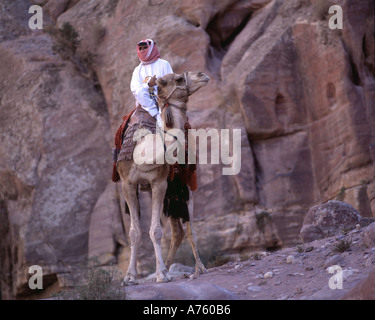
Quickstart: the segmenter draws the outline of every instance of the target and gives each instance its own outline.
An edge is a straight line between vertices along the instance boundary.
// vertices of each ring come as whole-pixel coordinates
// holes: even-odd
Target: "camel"
[[[158,162],[138,164],[133,160],[117,161],[117,170],[121,179],[123,193],[129,208],[131,221],[129,233],[131,252],[129,265],[122,285],[130,285],[137,284],[137,271],[136,267],[137,253],[141,237],[139,207],[137,196],[138,185],[147,183],[151,186],[152,202],[152,213],[149,234],[153,244],[156,260],[156,282],[167,282],[172,280],[168,271],[173,261],[175,255],[185,235],[181,219],[169,217],[172,233],[172,237],[166,262],[164,265],[161,249],[162,230],[160,220],[163,208],[163,203],[167,187],[167,180],[171,166],[163,160],[162,165]],[[161,117],[165,126],[164,131],[171,129],[179,129],[183,131],[187,118],[186,114],[188,97],[207,84],[209,80],[208,76],[201,72],[186,72],[182,74],[168,74],[156,80],[158,91],[158,103],[162,110]],[[186,223],[187,236],[191,246],[196,263],[194,277],[207,271],[200,259],[196,243],[196,234],[193,227],[193,214],[190,201],[189,206],[189,219]],[[145,138],[137,142],[136,148],[145,142]],[[153,138],[157,139],[157,134],[153,134]]]

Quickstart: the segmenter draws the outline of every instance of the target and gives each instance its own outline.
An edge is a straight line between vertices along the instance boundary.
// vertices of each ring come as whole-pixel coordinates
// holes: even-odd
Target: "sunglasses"
[[[142,42],[138,43],[138,46],[139,50],[144,50],[148,48],[151,43],[152,42]],[[156,44],[155,41],[154,44]]]

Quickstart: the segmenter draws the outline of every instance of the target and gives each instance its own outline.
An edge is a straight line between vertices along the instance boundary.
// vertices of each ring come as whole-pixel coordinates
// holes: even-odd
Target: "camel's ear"
[[[167,85],[167,81],[162,78],[158,78],[156,81],[156,84],[159,86],[165,86]]]

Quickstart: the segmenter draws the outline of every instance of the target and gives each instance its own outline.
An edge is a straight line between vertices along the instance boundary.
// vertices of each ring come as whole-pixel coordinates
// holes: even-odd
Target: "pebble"
[[[264,279],[268,279],[273,277],[273,275],[274,275],[272,271],[270,271],[264,274]]]
[[[300,294],[303,293],[303,288],[300,286],[296,286],[295,289],[296,294]]]
[[[240,264],[236,264],[233,269],[228,270],[228,273],[230,273],[242,267],[244,265]]]
[[[252,292],[259,292],[263,289],[259,286],[250,286],[246,289]]]
[[[370,257],[371,258],[367,258],[365,263],[365,267],[369,267],[372,266],[372,258]]]
[[[346,279],[351,276],[352,276],[360,271],[357,269],[352,269],[350,266],[348,269],[344,269],[342,272],[343,278]]]
[[[327,268],[334,265],[338,265],[342,260],[343,259],[341,255],[336,255],[329,257],[325,260],[324,265],[325,270]]]
[[[310,246],[306,248],[305,251],[306,252],[310,252],[314,250],[314,247],[312,246]]]
[[[294,256],[293,255],[289,255],[286,259],[286,263],[289,264],[294,264],[296,260]]]

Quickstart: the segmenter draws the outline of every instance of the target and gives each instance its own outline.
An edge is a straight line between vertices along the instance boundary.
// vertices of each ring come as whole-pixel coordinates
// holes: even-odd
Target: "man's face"
[[[142,43],[138,44],[139,51],[143,51],[147,49],[148,49],[148,44],[146,43]]]

